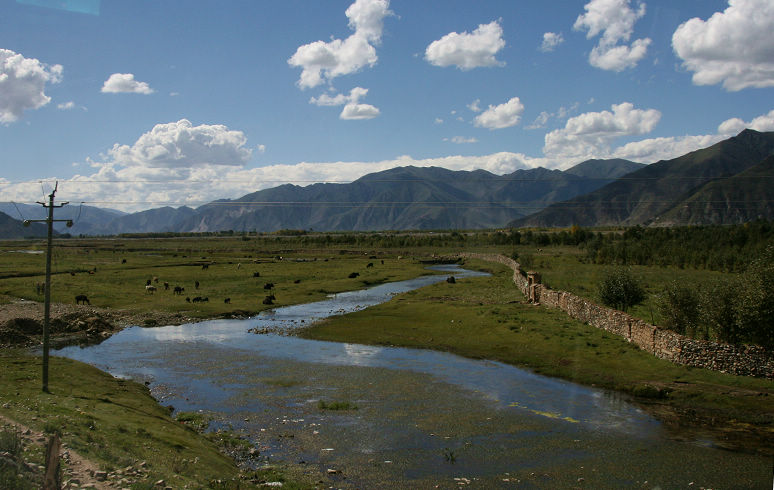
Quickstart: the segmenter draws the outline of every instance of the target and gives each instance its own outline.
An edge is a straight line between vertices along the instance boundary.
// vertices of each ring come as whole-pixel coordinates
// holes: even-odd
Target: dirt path
[[[62,478],[63,488],[83,488],[106,489],[119,487],[123,482],[109,480],[107,472],[100,472],[99,467],[96,463],[85,458],[73,450],[68,448],[63,443],[60,455],[62,463]],[[18,432],[21,436],[24,447],[39,446],[44,453],[48,437],[42,432],[33,431],[28,427],[0,414],[0,419],[3,429]],[[44,469],[37,468],[40,473],[44,473]]]

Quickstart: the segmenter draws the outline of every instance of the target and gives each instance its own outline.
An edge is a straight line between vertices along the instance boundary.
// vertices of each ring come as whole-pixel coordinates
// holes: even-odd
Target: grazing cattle
[[[71,271],[70,274],[71,276],[75,276],[75,272]]]
[[[300,279],[296,279],[295,281],[294,279],[294,284],[298,284],[302,281]]]
[[[152,280],[151,279],[147,279],[146,282],[146,286],[150,286],[152,282]]]
[[[209,301],[208,297],[204,297],[200,300],[203,302],[207,302]]]
[[[120,263],[125,264],[127,263],[127,260],[126,259],[122,259],[122,262]]]
[[[264,290],[270,290],[274,288],[274,283],[266,283],[263,287]]]
[[[154,286],[150,285],[145,285],[146,293],[153,294],[158,289]]]
[[[446,282],[451,284],[455,284],[456,282],[456,280],[454,276],[449,276],[448,278],[447,276]]]
[[[168,282],[165,281],[163,284],[165,290],[169,290],[170,286]]]
[[[89,276],[90,275],[94,275],[95,274],[95,270],[92,270],[88,271]]]
[[[381,263],[381,265],[384,265],[384,261],[382,258]]]
[[[256,278],[260,277],[260,272],[253,272],[253,277]]]
[[[265,305],[272,305],[273,303],[273,296],[266,296],[262,302]]]
[[[230,298],[225,298],[224,301],[225,304],[230,304],[231,300]]]
[[[355,278],[359,276],[360,274],[356,272],[351,272],[353,273],[350,273],[348,277],[351,278]]]
[[[191,302],[191,298],[190,297],[186,297],[186,302],[190,303]]]
[[[196,298],[195,296],[192,300],[193,303],[197,303],[202,301],[202,297],[198,296]]]
[[[174,294],[181,295],[184,291],[185,290],[184,287],[176,286],[175,285],[173,292]]]
[[[241,269],[241,263],[239,263],[238,262],[237,267],[238,270]]]
[[[90,304],[89,300],[87,296],[83,294],[80,294],[75,296],[76,304]]]
[[[196,280],[195,283],[195,289],[199,290],[198,289],[200,284],[198,280]]]
[[[203,264],[201,267],[202,270],[207,270],[209,268],[209,264]]]
[[[374,264],[372,263],[368,263],[366,266],[366,268],[370,268],[374,267]]]
[[[159,278],[155,276],[153,278],[153,282],[158,284],[159,280]]]

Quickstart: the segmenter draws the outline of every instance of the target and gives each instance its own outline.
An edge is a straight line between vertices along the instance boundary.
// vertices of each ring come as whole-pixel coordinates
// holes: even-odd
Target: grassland
[[[468,357],[496,360],[528,368],[538,373],[559,377],[584,384],[616,390],[635,395],[662,419],[684,425],[703,426],[709,425],[723,431],[722,437],[732,439],[735,432],[746,432],[752,423],[763,437],[774,437],[774,383],[768,380],[728,375],[707,370],[680,366],[658,359],[616,336],[569,318],[561,312],[527,304],[511,281],[512,271],[498,264],[471,261],[465,266],[492,271],[493,277],[459,280],[456,284],[441,283],[395,297],[390,302],[342,317],[334,317],[303,331],[302,336],[322,340],[435,349],[451,352]]]
[[[391,238],[390,247],[378,247],[378,239],[317,240],[240,237],[81,239],[56,240],[53,258],[52,301],[73,304],[75,295],[86,294],[94,306],[137,313],[160,312],[193,319],[253,314],[275,306],[317,301],[329,294],[429,273],[417,258],[460,251],[492,252],[527,257],[549,286],[595,299],[597,281],[606,267],[584,263],[578,248],[494,245],[473,236],[451,235],[451,242],[430,234],[422,247],[412,235]],[[731,448],[748,443],[753,432],[764,451],[772,451],[770,441],[774,439],[774,384],[770,381],[728,375],[675,365],[655,358],[611,334],[581,324],[556,311],[528,305],[510,280],[511,271],[496,264],[472,261],[466,266],[491,271],[494,276],[439,284],[396,297],[389,303],[327,321],[304,332],[307,337],[346,342],[436,349],[523,366],[543,374],[633,394],[661,419],[676,425],[710,426]],[[60,427],[67,444],[100,462],[107,469],[142,461],[153,462],[147,476],[170,481],[174,473],[194,487],[215,480],[232,481],[239,474],[233,462],[219,454],[215,443],[170,418],[168,410],[158,406],[143,387],[111,377],[73,361],[54,359],[51,370],[69,382],[52,386],[50,396],[39,391],[37,359],[19,350],[1,350],[3,370],[0,389],[0,413],[40,429]],[[0,241],[0,304],[20,300],[42,301],[34,285],[44,281],[43,241]],[[644,282],[650,298],[631,313],[648,321],[659,321],[654,299],[669,281],[704,282],[725,278],[721,273],[674,268],[634,267],[634,273]],[[152,295],[144,290],[148,279],[159,289]],[[274,305],[261,304],[267,293],[277,297]],[[209,302],[188,303],[184,298],[209,297]],[[174,286],[185,287],[184,295],[173,295]],[[208,465],[191,466],[197,457]],[[293,381],[276,379],[278,386]]]

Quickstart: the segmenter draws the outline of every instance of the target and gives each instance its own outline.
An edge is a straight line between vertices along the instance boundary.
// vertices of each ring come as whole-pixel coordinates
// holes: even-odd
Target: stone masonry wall
[[[538,283],[534,288],[536,301],[545,306],[563,310],[570,316],[593,326],[620,336],[658,357],[675,363],[714,370],[726,373],[774,379],[774,352],[755,345],[743,345],[739,346],[692,339],[666,329],[662,329],[620,311],[599,305],[568,292],[552,290]],[[514,260],[499,254],[460,253],[458,257],[478,259],[503,264],[513,270],[513,282],[526,297],[530,297],[529,284],[526,274]]]

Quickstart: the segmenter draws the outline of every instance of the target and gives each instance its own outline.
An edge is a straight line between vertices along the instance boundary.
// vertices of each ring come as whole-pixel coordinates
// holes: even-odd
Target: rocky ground
[[[151,326],[160,325],[176,325],[201,320],[174,313],[148,311],[142,312],[101,308],[87,305],[52,303],[50,310],[50,336],[52,343],[56,345],[98,342],[129,325]],[[12,346],[21,347],[33,347],[41,344],[44,319],[44,303],[17,299],[5,304],[0,304],[0,348]]]

